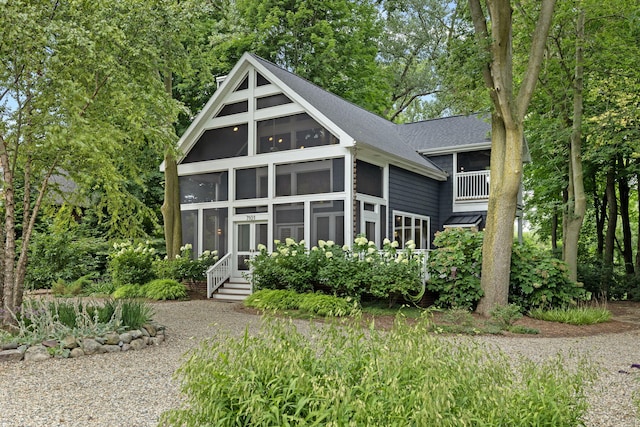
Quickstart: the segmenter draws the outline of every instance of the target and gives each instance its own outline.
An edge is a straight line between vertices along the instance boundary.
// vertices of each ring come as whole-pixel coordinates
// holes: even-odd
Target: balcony
[[[460,172],[456,173],[454,179],[454,202],[484,202],[488,201],[489,193],[489,182],[490,170],[481,170],[483,171]]]

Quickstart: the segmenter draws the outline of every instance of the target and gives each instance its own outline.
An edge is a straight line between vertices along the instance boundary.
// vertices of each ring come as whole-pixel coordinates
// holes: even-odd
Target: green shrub
[[[399,320],[392,330],[384,333],[371,329],[366,335],[358,325],[328,325],[303,335],[289,321],[266,321],[260,333],[253,336],[247,333],[240,337],[216,337],[197,348],[177,371],[188,404],[164,413],[159,421],[163,425],[209,425],[213,419],[220,427],[243,425],[267,426],[296,425],[455,426],[474,425],[495,426],[536,425],[573,426],[582,424],[587,407],[585,392],[595,370],[583,360],[570,364],[559,355],[543,363],[520,359],[515,361],[506,355],[470,342],[447,340],[425,334],[426,324],[421,322],[412,327]]]
[[[130,285],[124,285],[116,288],[112,295],[112,297],[116,299],[145,297],[145,290],[143,286],[138,285],[134,285],[128,284]]]
[[[90,296],[108,296],[113,294],[116,289],[112,282],[108,281],[97,281],[92,283],[84,288],[84,294]]]
[[[422,285],[422,256],[414,251],[415,243],[407,241],[405,250],[397,251],[398,242],[390,242],[387,238],[381,251],[363,236],[358,236],[352,248],[336,246],[332,241],[319,241],[317,245],[307,251],[304,241],[297,243],[292,239],[288,239],[283,243],[277,240],[275,250],[270,254],[262,244],[259,254],[251,260],[252,278],[256,289],[289,289],[301,293],[319,291],[342,297],[350,297],[358,300],[364,295],[393,301],[399,297],[411,300],[421,297]]]
[[[99,277],[105,274],[108,248],[108,244],[103,238],[89,237],[82,236],[80,232],[66,230],[62,232],[54,230],[34,234],[29,249],[29,260],[25,282],[25,286],[30,289],[39,289],[48,288],[58,281],[71,282],[81,277]]]
[[[150,299],[157,300],[175,300],[188,298],[187,297],[186,287],[182,284],[172,279],[157,279],[148,283],[144,287],[144,296]]]
[[[553,256],[548,252],[530,244],[514,244],[512,256],[509,296],[509,302],[519,305],[524,311],[545,307],[567,307],[590,298],[590,294],[585,291],[579,284],[571,281],[568,276],[568,270],[566,264]]]
[[[302,311],[312,314],[324,317],[338,317],[351,315],[353,312],[357,311],[358,305],[353,299],[348,297],[342,298],[335,296],[318,293],[312,294],[304,294],[300,302],[299,309]]]
[[[446,307],[474,308],[483,294],[480,284],[480,278],[482,262],[482,233],[461,229],[450,229],[435,234],[434,243],[438,248],[431,252],[429,259],[430,278],[426,288],[439,294],[435,302],[437,306]],[[566,265],[550,253],[528,243],[522,244],[514,243],[511,262],[511,270],[509,294],[509,302],[518,305],[525,311],[538,307],[561,307],[570,305],[589,298],[590,294],[568,277]]]
[[[269,289],[263,289],[252,294],[244,300],[244,305],[250,307],[265,311],[278,311],[295,310],[299,309],[301,300],[303,295],[291,290]]]
[[[612,319],[612,313],[604,307],[585,307],[558,308],[554,309],[544,309],[540,308],[534,309],[529,312],[530,316],[536,319],[548,321],[564,323],[576,325],[588,325],[606,322]]]
[[[493,308],[489,313],[491,317],[491,322],[495,325],[505,330],[509,330],[514,324],[514,322],[522,318],[523,316],[521,311],[521,307],[515,304],[507,304],[509,305],[501,306],[499,305]]]
[[[218,260],[218,252],[206,250],[197,259],[193,259],[191,244],[187,244],[180,248],[181,254],[172,260],[168,259],[156,260],[153,265],[154,271],[157,277],[163,279],[173,279],[182,282],[188,282],[192,283],[206,280],[206,272],[211,265],[215,264]]]
[[[127,284],[134,284],[141,285],[155,279],[155,273],[153,269],[153,263],[155,259],[155,249],[148,243],[140,243],[135,246],[130,242],[119,243],[113,244],[113,251],[109,254],[108,269],[114,285],[117,287]]]
[[[452,228],[435,234],[434,245],[438,247],[429,254],[429,267],[430,277],[426,288],[437,293],[438,297],[435,301],[436,305],[445,308],[453,308],[474,309],[483,294],[480,284],[480,274],[482,262],[482,245],[483,233],[459,228]]]

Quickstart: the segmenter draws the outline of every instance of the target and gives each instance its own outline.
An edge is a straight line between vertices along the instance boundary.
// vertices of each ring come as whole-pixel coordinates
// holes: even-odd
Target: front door
[[[243,273],[248,273],[249,269],[248,260],[257,253],[257,248],[259,244],[267,245],[268,241],[268,222],[235,222],[235,244],[233,274],[234,278],[244,278]]]

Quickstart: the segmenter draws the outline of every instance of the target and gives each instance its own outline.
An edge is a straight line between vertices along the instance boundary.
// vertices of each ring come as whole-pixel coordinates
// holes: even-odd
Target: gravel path
[[[180,402],[179,386],[172,378],[173,372],[180,366],[185,352],[196,345],[201,339],[213,336],[218,330],[241,335],[247,326],[250,331],[257,331],[260,321],[259,317],[235,311],[233,305],[211,301],[196,300],[192,301],[155,304],[155,320],[167,326],[168,338],[162,345],[136,352],[87,356],[76,359],[52,359],[44,362],[16,363],[0,362],[0,427],[36,426],[155,426],[160,415],[164,410],[178,406]],[[542,360],[561,352],[586,355],[597,364],[600,375],[590,396],[591,407],[586,425],[596,427],[640,427],[632,401],[632,392],[640,390],[640,370],[629,368],[632,363],[640,363],[640,331],[575,338],[541,338],[485,337],[473,338],[500,348],[510,354],[519,354],[535,360]],[[306,328],[306,321],[297,321],[300,328]]]

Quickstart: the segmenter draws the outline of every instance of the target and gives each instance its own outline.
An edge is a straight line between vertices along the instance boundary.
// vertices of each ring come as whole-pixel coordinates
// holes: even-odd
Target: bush
[[[244,300],[244,305],[250,307],[265,311],[278,311],[295,310],[299,309],[301,299],[303,295],[291,290],[263,289],[252,294]]]
[[[480,274],[482,263],[482,245],[483,233],[459,228],[455,228],[436,233],[433,245],[438,247],[429,254],[429,267],[430,277],[426,288],[437,293],[438,297],[435,301],[435,305],[445,308],[475,309],[479,300],[483,295],[480,283]]]
[[[148,283],[144,287],[144,296],[150,299],[157,300],[171,300],[186,299],[187,297],[186,287],[182,284],[172,279],[157,279]]]
[[[134,285],[128,284],[130,285],[124,285],[116,288],[112,295],[116,299],[132,298],[145,297],[145,290],[143,286],[138,285]]]
[[[596,371],[583,360],[574,365],[558,356],[542,363],[519,359],[515,361],[495,350],[490,351],[476,344],[442,339],[424,334],[428,326],[423,321],[412,327],[399,320],[392,331],[381,333],[372,328],[366,336],[359,326],[326,326],[304,335],[287,321],[266,321],[260,334],[238,337],[219,337],[201,344],[177,371],[187,403],[183,407],[165,412],[159,421],[163,425],[209,425],[213,419],[218,426],[255,425],[333,425],[337,426],[358,425],[395,426],[400,425],[444,426],[482,425],[493,426],[537,425],[573,426],[582,424],[587,407],[585,389]]]
[[[191,243],[180,248],[181,254],[172,260],[166,259],[154,261],[154,270],[157,277],[163,279],[173,279],[180,282],[188,282],[193,283],[206,280],[206,272],[211,265],[215,264],[218,260],[218,252],[206,250],[197,259],[193,259]]]
[[[72,231],[54,232],[36,233],[29,247],[29,261],[24,285],[29,289],[40,289],[49,288],[58,281],[71,282],[81,277],[97,278],[105,274],[108,249],[108,245],[103,238],[84,237]]]
[[[260,253],[251,260],[252,278],[256,289],[289,289],[300,293],[320,291],[342,297],[350,297],[358,300],[364,295],[392,300],[401,297],[411,300],[421,297],[422,285],[422,256],[414,252],[415,244],[410,241],[406,243],[406,250],[396,251],[398,244],[386,239],[381,252],[374,243],[361,236],[355,239],[353,248],[336,246],[334,242],[320,240],[317,246],[307,250],[304,241],[297,243],[292,239],[287,239],[284,243],[276,241],[276,249],[269,254],[263,244],[259,247]]]
[[[313,294],[305,294],[301,300],[299,308],[302,311],[312,314],[324,317],[338,317],[351,315],[353,312],[357,311],[358,305],[352,298],[342,298],[335,296],[318,293]]]
[[[568,269],[565,263],[554,257],[548,252],[530,244],[514,245],[511,264],[511,275],[509,295],[509,302],[519,305],[525,312],[536,308],[553,307],[567,307],[590,298],[590,294],[585,291],[579,284],[570,280],[568,276]]]
[[[572,308],[563,308],[549,309],[547,310],[539,308],[530,311],[529,315],[533,318],[548,321],[564,323],[576,325],[588,325],[606,322],[611,320],[612,314],[610,311],[602,307],[574,307]]]
[[[119,243],[113,244],[113,251],[109,254],[108,269],[114,285],[117,287],[127,284],[141,285],[155,279],[155,273],[153,269],[153,264],[155,257],[155,249],[150,246],[149,242],[145,243],[140,243],[135,246],[130,242]]]
[[[457,307],[474,309],[483,293],[480,284],[480,277],[482,262],[482,233],[459,229],[450,229],[435,234],[434,244],[439,248],[431,252],[429,260],[430,277],[426,288],[439,294],[435,304],[442,307]],[[590,298],[590,294],[568,277],[566,265],[548,252],[527,243],[521,245],[516,243],[513,247],[509,294],[509,302],[519,306],[525,311],[538,307],[564,307]]]

